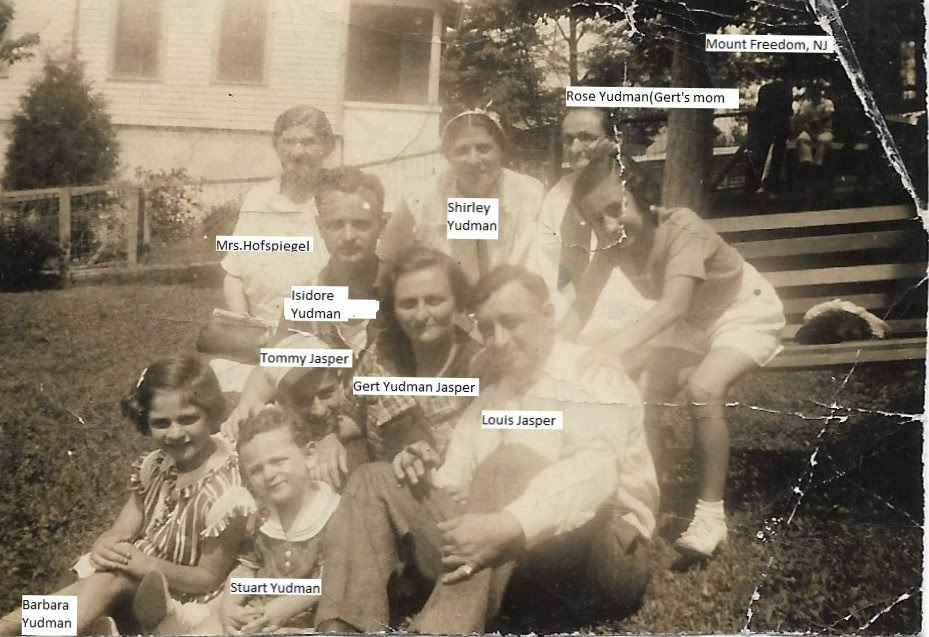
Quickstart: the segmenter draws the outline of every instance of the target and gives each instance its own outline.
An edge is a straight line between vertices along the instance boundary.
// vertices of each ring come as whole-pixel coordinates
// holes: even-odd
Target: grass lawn
[[[728,548],[710,563],[679,572],[673,568],[676,555],[670,543],[689,515],[693,496],[693,461],[689,451],[690,428],[683,412],[673,427],[677,482],[665,490],[664,530],[650,547],[655,570],[642,608],[626,620],[586,625],[550,618],[541,609],[532,626],[513,626],[523,632],[557,629],[615,632],[737,632],[747,625],[753,631],[916,633],[920,628],[923,502],[921,453],[924,373],[921,363],[830,372],[760,373],[743,380],[733,391],[730,413],[733,453],[728,501],[731,534]],[[121,504],[131,459],[150,445],[119,417],[116,401],[134,383],[141,368],[159,355],[192,350],[199,328],[220,299],[219,290],[180,285],[91,286],[50,292],[0,294],[0,534],[0,611],[8,612],[23,594],[45,593],[111,521]]]

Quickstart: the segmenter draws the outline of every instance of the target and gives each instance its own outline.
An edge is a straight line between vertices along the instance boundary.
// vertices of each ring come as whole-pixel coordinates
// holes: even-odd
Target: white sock
[[[722,500],[710,502],[698,499],[696,504],[694,517],[703,517],[713,519],[725,519],[724,501]]]

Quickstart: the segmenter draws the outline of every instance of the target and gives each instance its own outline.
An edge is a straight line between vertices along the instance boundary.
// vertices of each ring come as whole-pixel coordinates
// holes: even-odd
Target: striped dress
[[[219,536],[236,517],[246,517],[255,512],[254,500],[241,484],[237,457],[231,444],[222,435],[214,435],[217,451],[202,466],[191,472],[179,473],[172,460],[160,450],[142,456],[134,463],[129,486],[142,499],[144,519],[140,536],[133,544],[148,555],[184,566],[198,565],[204,540]],[[221,588],[206,594],[174,594],[177,600],[183,602],[205,602],[220,594]]]

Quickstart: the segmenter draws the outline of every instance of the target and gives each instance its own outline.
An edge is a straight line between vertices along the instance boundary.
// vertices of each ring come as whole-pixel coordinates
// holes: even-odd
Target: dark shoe
[[[166,581],[162,573],[155,571],[143,577],[136,591],[132,604],[132,613],[142,628],[144,633],[151,634],[165,618],[167,614],[170,595]]]

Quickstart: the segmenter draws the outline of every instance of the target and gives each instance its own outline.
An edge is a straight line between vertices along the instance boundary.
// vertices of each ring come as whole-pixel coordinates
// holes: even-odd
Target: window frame
[[[416,0],[403,0],[391,2],[386,2],[382,0],[350,0],[347,15],[347,30],[345,48],[346,55],[344,85],[344,95],[345,101],[360,105],[387,105],[396,106],[402,109],[427,109],[435,105],[430,100],[432,41],[432,32],[436,9],[429,3]],[[397,100],[393,101],[385,101],[381,98],[376,101],[370,101],[366,99],[360,99],[358,95],[352,94],[350,84],[351,71],[350,64],[352,57],[352,31],[356,28],[361,28],[352,21],[352,12],[355,8],[391,10],[404,9],[423,12],[428,14],[428,37],[429,41],[426,58],[424,94],[421,101],[408,102],[402,101],[402,83],[403,71],[401,66],[397,77],[398,83],[396,88]],[[402,52],[403,39],[401,37],[398,41]],[[402,66],[403,60],[401,56],[400,61]]]
[[[151,75],[117,70],[118,49],[120,28],[120,12],[125,2],[134,0],[117,0],[114,4],[109,52],[110,56],[107,79],[115,81],[144,82],[162,82],[164,78],[165,45],[167,40],[166,27],[166,0],[150,0],[158,4],[159,20],[157,26],[157,52],[155,58],[155,69]]]
[[[272,39],[274,14],[271,0],[250,0],[263,3],[265,11],[265,20],[263,38],[263,63],[261,67],[261,79],[255,80],[234,79],[221,77],[220,72],[220,61],[222,53],[223,35],[223,19],[225,15],[228,0],[222,0],[217,3],[215,19],[214,51],[212,58],[211,83],[215,85],[268,87],[270,82],[271,56],[272,52],[271,43]]]

